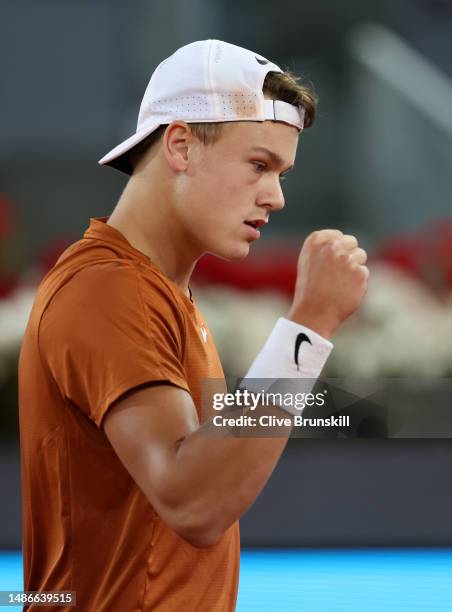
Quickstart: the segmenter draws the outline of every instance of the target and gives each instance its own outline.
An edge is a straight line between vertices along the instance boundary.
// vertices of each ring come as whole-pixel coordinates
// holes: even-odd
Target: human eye
[[[260,161],[253,161],[251,162],[254,167],[255,171],[259,173],[263,173],[267,167],[265,163]]]
[[[280,182],[281,181],[283,181],[287,179],[289,174],[291,170],[292,169],[289,169],[279,175]]]

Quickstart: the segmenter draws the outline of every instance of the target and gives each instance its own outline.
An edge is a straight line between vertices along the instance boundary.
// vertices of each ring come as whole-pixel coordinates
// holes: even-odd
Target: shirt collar
[[[136,258],[140,258],[149,264],[150,260],[149,257],[131,245],[121,232],[107,223],[109,216],[108,216],[90,218],[90,224],[84,235],[84,239],[94,239],[104,241],[109,243],[113,243]]]

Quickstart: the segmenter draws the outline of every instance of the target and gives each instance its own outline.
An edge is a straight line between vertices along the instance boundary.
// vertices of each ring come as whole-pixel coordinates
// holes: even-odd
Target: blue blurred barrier
[[[449,612],[452,608],[452,550],[405,550],[280,550],[242,550],[240,585],[237,612],[364,612]],[[0,556],[0,590],[20,590],[22,586],[22,562],[20,552],[2,552]],[[21,607],[7,607],[11,611],[20,611]]]

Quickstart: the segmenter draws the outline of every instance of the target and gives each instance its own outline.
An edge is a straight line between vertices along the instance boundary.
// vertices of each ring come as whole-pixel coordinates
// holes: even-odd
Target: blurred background
[[[452,376],[452,2],[448,0],[376,0],[369,4],[354,0],[281,0],[277,2],[246,0],[128,0],[0,0],[1,127],[0,132],[0,473],[3,494],[0,506],[0,550],[5,551],[0,571],[10,588],[20,583],[20,484],[17,418],[17,357],[36,286],[66,246],[81,237],[93,216],[109,215],[126,182],[125,175],[97,165],[97,159],[134,131],[143,92],[156,65],[178,47],[198,39],[219,38],[254,50],[313,83],[320,100],[317,121],[301,136],[296,168],[284,184],[287,207],[272,219],[247,261],[233,264],[207,257],[201,261],[192,284],[195,296],[213,331],[227,375],[243,376],[278,316],[285,314],[294,287],[296,258],[304,237],[315,228],[334,227],[356,234],[371,256],[371,283],[363,308],[340,330],[326,373],[330,376],[383,376],[448,377]],[[335,610],[335,604],[368,611],[385,596],[385,610],[437,610],[449,592],[441,581],[438,603],[429,596],[434,582],[452,574],[447,548],[452,545],[451,441],[447,440],[328,439],[292,441],[265,491],[241,522],[245,553],[239,609],[253,610],[259,594],[266,593],[267,609]],[[268,603],[290,573],[297,597],[278,606]],[[388,561],[387,571],[400,578],[387,589],[372,578],[376,565]],[[416,568],[425,569],[435,567],[428,584],[415,579]],[[264,567],[283,568],[277,578],[262,581]],[[349,593],[359,583],[365,585],[353,600]],[[423,557],[431,548],[444,550],[436,556]],[[261,557],[255,550],[264,547],[271,557]]]

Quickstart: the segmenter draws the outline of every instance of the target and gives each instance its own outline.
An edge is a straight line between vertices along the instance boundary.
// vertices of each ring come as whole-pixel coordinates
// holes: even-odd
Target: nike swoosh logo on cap
[[[269,63],[269,61],[264,59],[261,59],[256,56],[255,57],[256,60],[259,64],[264,65],[265,65]]]
[[[299,333],[296,338],[295,343],[294,359],[296,366],[297,364],[297,369],[299,372],[299,361],[298,359],[299,355],[299,351],[302,343],[306,341],[307,342],[312,345],[312,344],[308,336],[304,333]]]

